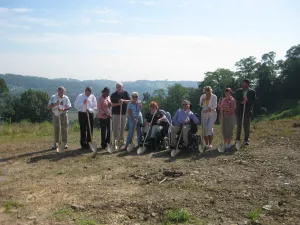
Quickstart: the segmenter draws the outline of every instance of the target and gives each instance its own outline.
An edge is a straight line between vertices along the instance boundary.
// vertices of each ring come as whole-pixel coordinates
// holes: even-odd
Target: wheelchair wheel
[[[162,143],[162,149],[166,150],[168,148],[169,144],[169,138],[168,137],[164,137]]]

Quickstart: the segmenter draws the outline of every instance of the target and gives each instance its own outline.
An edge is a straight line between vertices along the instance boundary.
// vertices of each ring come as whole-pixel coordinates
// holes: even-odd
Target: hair
[[[204,94],[207,90],[208,91],[212,92],[213,91],[211,87],[209,86],[205,86],[203,90]]]
[[[66,91],[66,89],[62,86],[60,86],[60,88],[59,86],[57,90],[59,91],[63,90],[61,91]]]
[[[158,104],[154,101],[153,101],[149,104],[149,108],[153,108],[151,107],[156,108],[158,109],[159,108]]]
[[[85,91],[87,91],[92,92],[92,88],[90,87],[86,87]]]
[[[123,84],[121,82],[117,82],[116,85],[116,86],[120,86],[123,87]]]
[[[232,89],[231,88],[227,88],[226,87],[225,92],[230,92],[231,95],[232,93]]]
[[[138,95],[139,97],[138,92],[132,92],[132,96],[137,96],[138,98]]]
[[[250,85],[250,81],[247,79],[243,79],[245,80],[241,81],[247,83],[247,85]]]

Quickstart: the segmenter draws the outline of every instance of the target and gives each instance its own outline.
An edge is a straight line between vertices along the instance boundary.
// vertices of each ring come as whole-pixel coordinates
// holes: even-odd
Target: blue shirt
[[[182,109],[178,109],[176,112],[176,113],[172,120],[173,125],[183,125],[185,120],[187,119],[190,120],[194,120],[192,121],[196,124],[199,124],[199,120],[192,111],[190,111],[187,113]]]
[[[129,102],[127,108],[131,110],[133,117],[136,118],[139,116],[142,116],[142,114],[140,110],[141,105],[139,101],[135,106],[132,102]]]

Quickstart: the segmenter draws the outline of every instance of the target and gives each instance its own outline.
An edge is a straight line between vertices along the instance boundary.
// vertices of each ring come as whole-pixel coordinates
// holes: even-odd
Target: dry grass
[[[91,159],[91,152],[78,149],[79,133],[70,131],[70,148],[66,153],[59,155],[50,149],[52,136],[26,135],[24,140],[18,136],[11,142],[8,136],[1,140],[0,147],[1,170],[0,189],[0,202],[3,207],[6,202],[17,202],[22,203],[23,207],[13,208],[9,214],[0,213],[0,224],[31,224],[35,221],[40,224],[160,224],[173,221],[174,218],[186,218],[186,214],[180,214],[178,209],[185,209],[188,215],[188,224],[235,224],[256,219],[263,224],[299,224],[300,192],[299,193],[300,177],[299,127],[293,127],[294,119],[256,123],[252,126],[251,145],[243,151],[227,155],[222,155],[213,150],[207,152],[200,157],[194,158],[195,153],[183,153],[175,160],[169,160],[169,153],[156,153],[137,156],[134,152],[130,154],[108,154],[104,151],[100,151],[95,159]],[[183,176],[175,178],[170,177],[160,184],[164,178],[163,169],[171,169],[185,172]],[[280,206],[272,211],[263,210],[258,214],[252,209],[260,209],[270,201],[278,201]],[[69,206],[73,204],[82,205],[85,209],[75,210]],[[215,131],[215,145],[219,142],[219,133],[217,125]],[[96,136],[99,145],[99,132]],[[33,222],[32,217],[37,217]],[[174,212],[170,217],[170,212]]]

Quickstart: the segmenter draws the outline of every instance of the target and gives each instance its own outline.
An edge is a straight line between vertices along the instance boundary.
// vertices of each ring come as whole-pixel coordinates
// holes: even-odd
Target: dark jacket
[[[248,90],[247,96],[246,96],[248,100],[245,107],[245,117],[250,117],[252,116],[253,108],[254,103],[257,98],[256,97],[256,91],[250,88]],[[243,101],[243,90],[244,89],[240,88],[236,90],[236,116],[241,117],[243,113],[243,104],[240,103]]]

